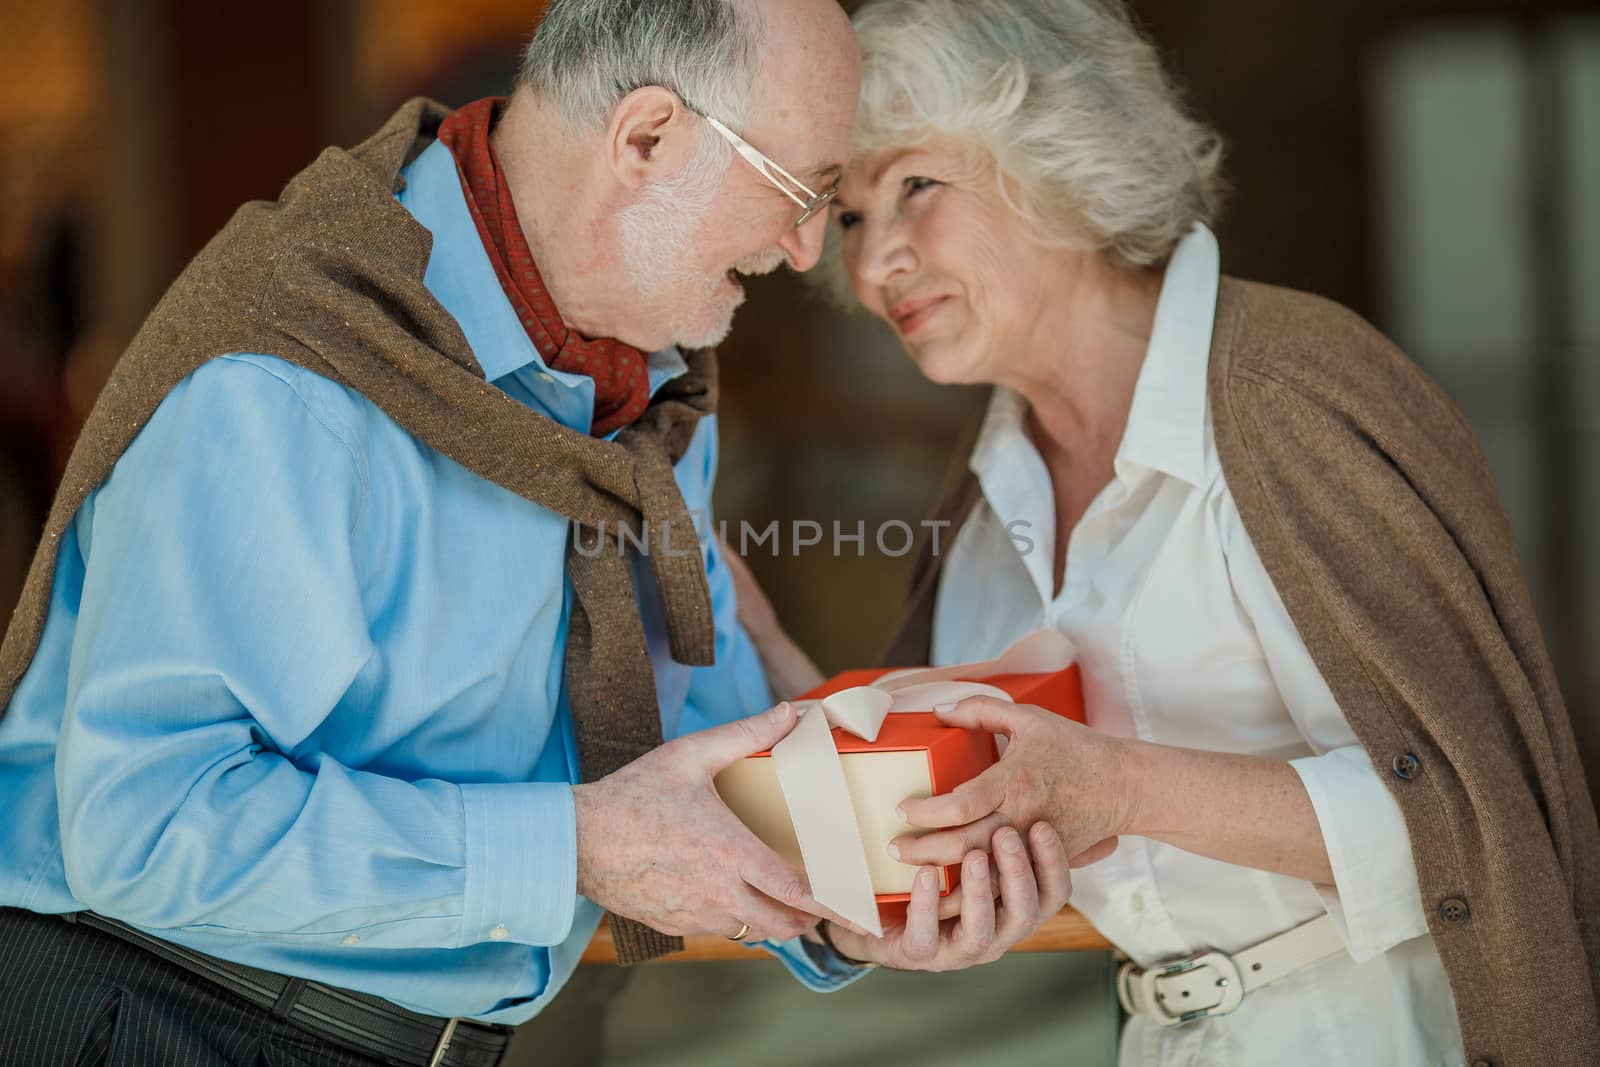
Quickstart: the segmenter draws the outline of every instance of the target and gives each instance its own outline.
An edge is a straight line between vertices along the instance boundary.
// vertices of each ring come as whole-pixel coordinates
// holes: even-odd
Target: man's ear
[[[674,93],[660,86],[646,86],[630,92],[613,109],[608,125],[605,144],[609,163],[621,185],[637,190],[648,182],[679,172],[692,156],[697,135],[692,124],[699,120]]]

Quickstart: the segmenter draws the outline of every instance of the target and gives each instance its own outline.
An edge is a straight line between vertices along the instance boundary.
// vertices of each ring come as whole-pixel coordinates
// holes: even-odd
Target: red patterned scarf
[[[516,213],[509,187],[491,146],[490,132],[506,100],[490,97],[470,103],[448,116],[439,127],[438,138],[454,155],[470,212],[502,287],[536,348],[552,369],[588,375],[595,381],[595,409],[590,433],[598,438],[634,422],[649,404],[649,382],[645,357],[639,350],[613,339],[586,339],[566,324],[547,292]]]

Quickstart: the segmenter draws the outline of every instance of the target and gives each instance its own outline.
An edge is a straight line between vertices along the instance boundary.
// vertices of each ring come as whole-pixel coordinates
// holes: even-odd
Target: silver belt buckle
[[[459,1018],[451,1018],[446,1021],[441,1033],[428,1062],[428,1067],[440,1067],[445,1057],[459,1022]]]
[[[1179,1026],[1196,1020],[1229,1014],[1240,1006],[1244,995],[1241,973],[1231,956],[1223,952],[1212,950],[1175,962],[1138,971],[1128,969],[1118,976],[1118,993],[1124,1007],[1132,1014],[1138,1014],[1133,1005],[1133,999],[1126,985],[1131,981],[1137,981],[1146,1012],[1164,1027]],[[1216,988],[1222,989],[1222,1001],[1209,1007],[1173,1013],[1157,995],[1156,982],[1160,979],[1190,972],[1208,966],[1217,972]]]

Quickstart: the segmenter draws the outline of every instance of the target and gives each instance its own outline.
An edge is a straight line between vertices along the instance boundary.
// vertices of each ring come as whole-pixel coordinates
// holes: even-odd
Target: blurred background
[[[1588,549],[1600,541],[1600,15],[1595,3],[1493,0],[1329,0],[1302,6],[1259,0],[1138,0],[1132,5],[1205,118],[1227,137],[1234,194],[1219,233],[1227,273],[1324,293],[1368,315],[1444,385],[1473,422],[1505,499],[1594,785],[1600,777],[1600,563]],[[324,145],[357,143],[403,99],[422,93],[452,105],[504,90],[543,3],[528,0],[0,0],[0,606],[13,603],[66,451],[114,360],[173,276],[243,200],[270,197]],[[870,320],[833,311],[791,276],[756,280],[723,356],[723,462],[717,506],[729,522],[807,519],[844,526],[919,519],[933,499],[953,436],[983,403],[976,391],[929,387]],[[854,1062],[855,1055],[819,1051],[818,1002],[757,964],[660,966],[627,990],[633,1024],[613,1027],[611,1062],[702,1062],[749,1057],[752,1026],[773,1046],[766,1062]],[[838,1047],[856,1049],[884,1012],[914,1011],[954,992],[987,1019],[986,992],[1022,1009],[1006,988],[1052,989],[1047,1026],[1018,1025],[1003,1042],[1018,1063],[1104,1060],[1111,1026],[1102,959],[1006,962],[963,979],[880,975],[829,1001],[835,1022],[847,1002],[863,1004]],[[792,631],[829,671],[871,661],[895,620],[909,562],[871,551],[750,559]],[[994,1032],[962,1023],[920,1059],[972,1059],[975,1033],[993,1053]],[[725,1013],[709,1028],[694,1006]]]

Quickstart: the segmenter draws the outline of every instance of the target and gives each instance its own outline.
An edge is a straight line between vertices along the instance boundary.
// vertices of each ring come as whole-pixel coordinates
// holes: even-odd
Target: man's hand
[[[713,787],[713,778],[723,768],[748,755],[771,747],[789,733],[798,719],[792,706],[784,703],[763,714],[674,740],[598,781],[573,787],[577,827],[578,892],[606,909],[670,934],[734,936],[748,923],[745,941],[786,940],[812,929],[820,918],[839,918],[812,898],[807,879],[759,840],[725,805]]]
[[[972,849],[985,847],[999,826],[1028,826],[1042,820],[1052,825],[1075,867],[1109,856],[1119,835],[1128,830],[1133,804],[1124,765],[1125,743],[1032,705],[1017,705],[989,697],[973,697],[937,712],[942,723],[1007,735],[1009,743],[999,761],[974,778],[943,795],[905,801],[902,806],[907,823],[940,832],[896,838],[891,846],[902,863],[943,865],[958,862]]]
[[[993,865],[998,868],[998,908],[991,876],[991,858],[985,851],[973,850],[964,857],[959,892],[950,896],[960,901],[959,918],[941,919],[937,870],[924,866],[916,876],[904,926],[888,929],[882,939],[830,925],[829,937],[841,953],[853,958],[905,970],[946,971],[994,961],[1062,908],[1070,895],[1070,872],[1065,849],[1048,822],[1033,823],[1025,845],[1022,835],[1007,825],[992,835]]]

